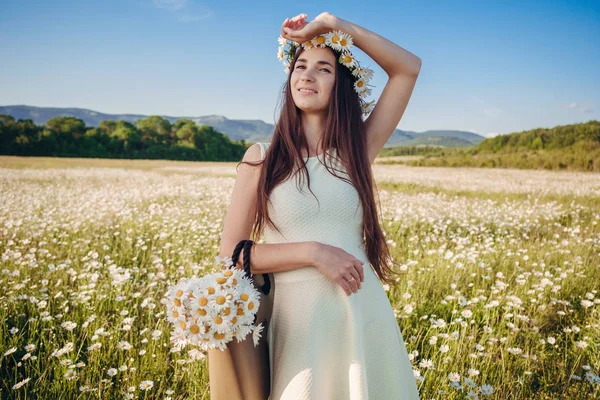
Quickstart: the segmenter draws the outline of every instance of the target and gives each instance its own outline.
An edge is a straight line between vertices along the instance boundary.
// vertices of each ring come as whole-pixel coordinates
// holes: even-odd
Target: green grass
[[[192,360],[186,352],[171,352],[168,338],[170,328],[161,299],[169,286],[185,276],[200,275],[216,269],[212,262],[218,253],[223,220],[233,183],[235,164],[203,163],[157,161],[48,159],[0,157],[0,168],[5,168],[0,179],[0,284],[3,290],[0,294],[0,397],[14,399],[121,399],[129,393],[134,398],[209,399],[206,359]],[[600,203],[596,197],[568,195],[451,190],[417,184],[379,182],[384,218],[383,224],[393,257],[403,272],[395,284],[386,288],[415,369],[425,378],[418,383],[421,399],[466,399],[468,390],[451,387],[448,374],[458,372],[463,386],[471,368],[476,387],[489,383],[495,390],[488,399],[587,399],[600,397],[599,385],[585,379],[587,365],[595,375],[599,373]],[[74,348],[61,356],[52,355],[70,342]],[[143,381],[153,381],[153,387],[146,392],[139,388]],[[71,332],[61,325],[69,320],[78,324]],[[64,376],[71,368],[78,373],[71,381]],[[26,378],[32,379],[16,390],[11,387]],[[127,351],[118,346],[125,341],[133,347]],[[429,359],[435,368],[419,365]],[[117,368],[116,376],[107,375],[110,368]],[[87,351],[95,342],[102,347]]]

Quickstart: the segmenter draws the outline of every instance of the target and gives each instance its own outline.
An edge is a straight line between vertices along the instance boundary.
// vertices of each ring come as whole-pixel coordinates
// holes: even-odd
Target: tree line
[[[488,138],[473,147],[463,148],[418,147],[384,149],[381,155],[389,156],[410,155],[423,155],[419,160],[405,160],[383,161],[388,164],[400,163],[415,166],[468,167],[484,167],[534,169],[592,171],[600,172],[600,121],[592,120],[585,123],[581,123],[547,128],[541,128]]]
[[[31,119],[21,119],[17,121],[10,115],[0,114],[0,155],[65,157],[121,158],[126,159],[161,159],[207,161],[239,161],[243,156],[248,146],[245,141],[230,140],[228,136],[207,125],[199,125],[188,119],[180,119],[173,123],[159,116],[150,116],[132,123],[120,120],[116,121],[108,120],[100,122],[98,127],[88,127],[82,119],[66,116],[54,117],[41,126],[36,125]]]

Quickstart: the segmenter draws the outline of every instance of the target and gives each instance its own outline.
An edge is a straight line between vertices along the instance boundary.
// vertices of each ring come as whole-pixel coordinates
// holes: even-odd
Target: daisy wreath
[[[359,63],[349,50],[353,47],[353,42],[351,36],[341,31],[332,31],[327,33],[318,35],[312,39],[300,44],[279,36],[278,40],[279,44],[278,55],[278,59],[284,63],[286,73],[290,73],[290,66],[298,48],[302,46],[304,50],[318,47],[323,48],[327,46],[340,53],[338,60],[339,63],[347,67],[355,78],[354,89],[359,94],[362,110],[364,115],[368,115],[374,107],[375,101],[366,102],[366,97],[371,95],[371,90],[368,84],[373,75],[373,70],[361,67]]]

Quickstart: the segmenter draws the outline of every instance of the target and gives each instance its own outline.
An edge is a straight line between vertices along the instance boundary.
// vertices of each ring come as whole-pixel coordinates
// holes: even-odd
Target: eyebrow
[[[326,61],[317,61],[317,64],[323,65],[324,64],[330,66],[332,69],[333,67],[333,65]],[[296,61],[299,62],[307,62],[307,60],[303,58],[300,58]]]

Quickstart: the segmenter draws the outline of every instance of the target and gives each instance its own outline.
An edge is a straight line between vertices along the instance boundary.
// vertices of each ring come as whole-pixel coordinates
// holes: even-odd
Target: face
[[[304,112],[315,113],[322,113],[327,112],[332,91],[335,83],[336,65],[336,58],[332,51],[325,48],[314,48],[303,51],[296,62],[294,69],[291,73],[290,86],[294,102],[297,107]]]

